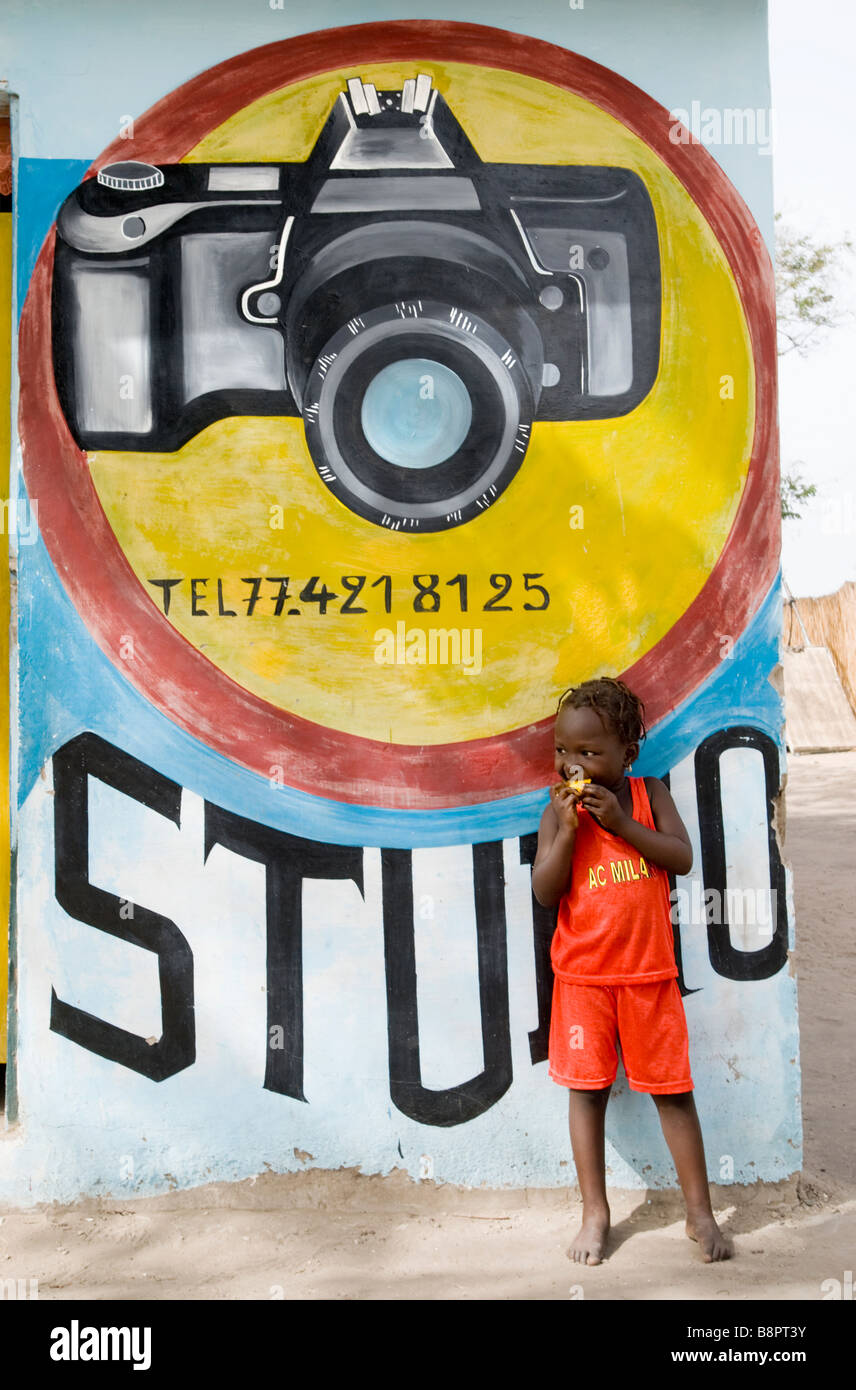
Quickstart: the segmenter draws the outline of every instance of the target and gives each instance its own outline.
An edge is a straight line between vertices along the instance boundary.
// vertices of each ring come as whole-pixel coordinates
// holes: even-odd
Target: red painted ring
[[[238,686],[171,627],[143,591],[106,520],[83,454],[71,438],[57,399],[51,356],[50,296],[54,241],[53,228],[42,248],[24,304],[19,343],[20,397],[19,425],[27,489],[38,500],[40,529],[58,574],[95,640],[116,665],[122,637],[133,632],[136,658],[120,668],[143,694],[185,730],[225,756],[266,777],[272,766],[285,764],[290,785],[339,802],[407,809],[430,809],[487,802],[540,788],[549,777],[551,718],[492,738],[437,745],[396,745],[331,730],[285,712]],[[756,370],[756,418],[751,463],[741,502],[726,543],[700,594],[660,642],[622,675],[643,698],[651,726],[688,697],[719,659],[716,632],[740,633],[763,600],[778,569],[778,464],[775,389],[776,376],[775,297],[772,265],[751,214],[712,156],[694,138],[681,145],[669,140],[670,114],[643,91],[601,65],[543,41],[482,26],[449,22],[397,21],[327,30],[265,46],[211,68],[165,97],[135,122],[134,157],[154,163],[176,163],[215,127],[264,94],[325,71],[390,61],[448,60],[521,72],[577,94],[624,122],[676,174],[711,226],[729,262],[747,318]],[[127,142],[117,139],[92,165],[90,172],[127,155]],[[344,764],[350,775],[346,787],[336,776]]]

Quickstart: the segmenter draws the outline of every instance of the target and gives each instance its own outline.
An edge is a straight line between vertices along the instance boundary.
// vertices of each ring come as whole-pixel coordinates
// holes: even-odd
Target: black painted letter
[[[52,988],[50,1028],[79,1046],[159,1082],[192,1065],[195,1059],[193,960],[188,943],[173,921],[91,885],[88,879],[89,833],[87,777],[91,776],[180,825],[181,787],[92,733],[83,733],[62,747],[53,757],[55,800],[55,898],[70,917],[157,954],[162,1008],[162,1037],[151,1045],[146,1039],[60,1000]]]
[[[554,977],[551,962],[551,946],[556,927],[558,910],[556,906],[548,908],[539,903],[532,892],[533,940],[537,1005],[538,1009],[538,1026],[528,1034],[531,1060],[533,1066],[548,1059],[548,1047]],[[519,837],[521,864],[533,866],[537,849],[537,833],[533,832]]]
[[[707,930],[710,962],[717,973],[732,980],[757,980],[769,978],[780,970],[787,960],[788,931],[785,877],[773,824],[773,802],[779,791],[780,783],[778,747],[768,735],[752,727],[734,726],[709,736],[696,750],[695,763],[704,888],[716,890],[718,902],[723,905],[719,922],[708,919]],[[721,792],[720,757],[726,749],[744,747],[758,750],[763,757],[768,824],[769,879],[775,918],[774,935],[769,943],[756,951],[742,951],[732,945],[727,917],[726,863]]]
[[[383,902],[388,1014],[390,1092],[393,1102],[405,1115],[426,1125],[451,1126],[474,1119],[498,1101],[511,1085],[512,1073],[509,1014],[502,841],[472,845],[482,1039],[485,1068],[480,1074],[457,1086],[438,1091],[422,1086],[417,1002],[413,904],[412,857],[408,849],[382,849]]]
[[[304,1102],[303,1082],[302,884],[304,879],[351,879],[363,895],[363,848],[312,841],[267,827],[205,802],[205,860],[216,843],[244,857],[266,865],[267,985],[268,1039],[271,1027],[283,1028],[282,1047],[267,1047],[264,1088]]]

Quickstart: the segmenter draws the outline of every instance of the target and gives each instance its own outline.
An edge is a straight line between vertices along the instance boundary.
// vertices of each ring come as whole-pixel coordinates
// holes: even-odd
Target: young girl
[[[617,1039],[630,1088],[652,1094],[686,1202],[686,1235],[699,1243],[706,1262],[729,1258],[731,1251],[714,1218],[710,1201],[702,1137],[693,1099],[686,1025],[674,954],[668,873],[688,874],[693,862],[690,840],[667,788],[658,779],[627,776],[645,735],[643,706],[620,680],[599,677],[567,691],[560,699],[555,726],[555,768],[564,781],[551,788],[551,799],[542,816],[532,879],[534,895],[545,906],[560,904],[551,955],[555,978],[549,1046],[549,1075],[569,1090],[570,1137],[583,1203],[583,1223],[568,1253],[577,1263],[599,1264],[605,1252],[610,1219],[605,1180],[604,1128],[606,1104],[617,1070]]]

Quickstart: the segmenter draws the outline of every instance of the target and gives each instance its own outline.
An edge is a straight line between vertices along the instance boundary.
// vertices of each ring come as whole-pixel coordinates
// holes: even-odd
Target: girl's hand
[[[561,828],[576,831],[579,821],[577,810],[577,802],[580,798],[575,794],[563,783],[559,783],[551,788],[551,803]]]
[[[599,823],[606,829],[618,834],[627,818],[615,794],[606,788],[592,784],[585,787],[580,797],[581,804],[596,817]]]

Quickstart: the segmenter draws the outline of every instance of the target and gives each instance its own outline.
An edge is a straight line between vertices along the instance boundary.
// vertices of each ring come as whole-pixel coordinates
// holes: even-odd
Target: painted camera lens
[[[420,469],[433,467],[445,461],[459,449],[470,431],[473,412],[469,391],[459,375],[438,361],[426,358],[406,358],[383,367],[368,386],[362,402],[361,421],[363,433],[370,446],[382,458],[399,467]]]
[[[510,483],[525,455],[533,412],[532,388],[518,357],[496,326],[446,303],[419,300],[387,305],[354,317],[324,345],[309,376],[304,403],[307,443],[323,482],[350,510],[378,524],[392,528],[430,532],[454,527],[488,509]]]

